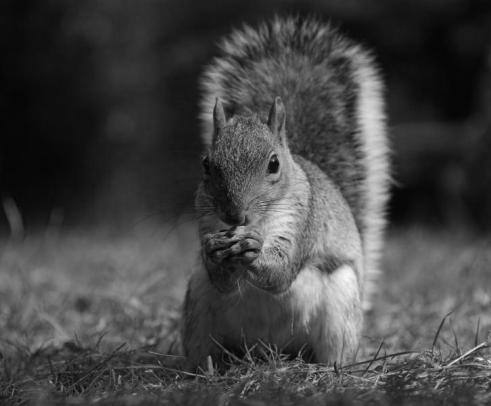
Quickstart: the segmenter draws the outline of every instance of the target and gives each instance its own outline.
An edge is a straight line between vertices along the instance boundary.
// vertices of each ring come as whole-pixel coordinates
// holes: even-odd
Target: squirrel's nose
[[[234,226],[236,226],[245,225],[247,221],[247,216],[242,212],[225,212],[223,216],[222,220],[229,225]]]

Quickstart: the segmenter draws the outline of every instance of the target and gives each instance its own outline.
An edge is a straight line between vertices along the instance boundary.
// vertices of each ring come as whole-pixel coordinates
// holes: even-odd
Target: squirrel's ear
[[[284,141],[285,131],[286,114],[284,105],[280,97],[276,97],[270,110],[269,115],[268,121],[268,125],[273,134],[278,136],[282,142]]]
[[[215,133],[226,125],[226,118],[224,109],[220,99],[217,96],[216,101],[216,103],[213,112],[213,121]]]

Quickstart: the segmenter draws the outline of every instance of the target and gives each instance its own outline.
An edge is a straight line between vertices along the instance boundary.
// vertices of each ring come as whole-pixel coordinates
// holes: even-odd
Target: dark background
[[[244,21],[252,24],[277,14],[315,15],[338,22],[344,32],[375,50],[387,85],[387,102],[393,146],[395,187],[390,209],[393,224],[422,223],[434,227],[461,226],[486,233],[491,227],[491,2],[456,0],[368,1],[358,0],[306,1],[166,0],[162,1],[64,0],[29,1],[9,0],[0,2],[0,189],[4,210],[0,210],[0,231],[9,233],[6,212],[11,212],[13,201],[28,231],[54,223],[68,226],[95,225],[130,227],[145,217],[164,222],[192,207],[193,193],[200,176],[199,123],[197,119],[198,76],[215,51],[216,40]]]

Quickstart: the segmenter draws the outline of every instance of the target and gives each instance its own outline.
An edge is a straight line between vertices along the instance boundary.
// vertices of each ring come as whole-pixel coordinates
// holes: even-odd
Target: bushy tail
[[[261,25],[256,29],[246,26],[234,32],[222,42],[219,54],[204,72],[201,83],[203,94],[201,113],[203,124],[203,140],[205,144],[211,143],[212,127],[212,112],[216,97],[220,97],[228,114],[258,113],[265,122],[274,97],[281,96],[286,106],[288,140],[291,151],[315,163],[336,183],[351,209],[361,234],[365,260],[364,284],[363,288],[365,307],[369,307],[370,292],[377,274],[385,224],[385,209],[388,196],[389,174],[388,150],[382,86],[371,55],[360,46],[345,38],[329,24],[310,19],[289,18],[277,19]]]
[[[386,119],[382,84],[371,58],[366,53],[353,51],[354,76],[359,86],[359,91],[357,99],[357,118],[359,129],[360,148],[363,152],[366,172],[364,181],[361,186],[362,193],[360,198],[364,201],[363,210],[359,215],[359,226],[361,231],[365,257],[364,308],[368,310],[371,306],[370,299],[375,287],[380,270],[380,259],[383,246],[386,223],[386,210],[391,179],[389,157],[389,143],[386,125]]]

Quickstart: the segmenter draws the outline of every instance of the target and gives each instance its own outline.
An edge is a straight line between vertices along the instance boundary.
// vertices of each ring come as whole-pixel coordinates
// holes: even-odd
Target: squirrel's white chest
[[[356,280],[353,270],[347,265],[337,270],[335,274],[328,274],[313,267],[306,267],[299,274],[288,291],[280,295],[272,295],[253,288],[249,288],[229,299],[219,318],[217,325],[218,329],[225,342],[243,343],[245,341],[249,347],[259,341],[275,345],[281,350],[298,351],[305,347],[314,347],[318,350],[331,334],[337,335],[336,328],[330,329],[343,321],[337,319],[342,317],[343,312],[332,305],[344,301],[340,296],[351,296],[356,295],[352,288]],[[344,297],[349,301],[354,298]]]

